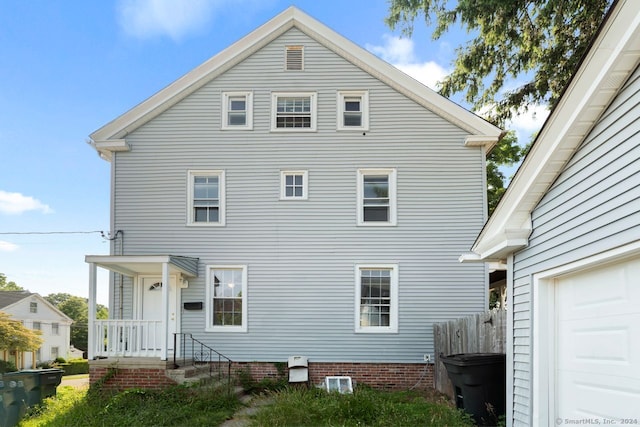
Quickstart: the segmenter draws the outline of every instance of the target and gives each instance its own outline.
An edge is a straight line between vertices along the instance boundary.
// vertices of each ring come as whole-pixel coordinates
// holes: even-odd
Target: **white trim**
[[[532,364],[532,425],[553,425],[555,421],[555,380],[554,376],[555,368],[555,347],[556,327],[555,293],[557,280],[564,276],[599,266],[622,261],[640,254],[640,240],[632,243],[597,254],[560,266],[534,274],[531,287],[533,296],[532,301]]]
[[[513,322],[514,318],[513,311],[514,304],[513,291],[513,275],[508,273],[513,272],[514,259],[512,254],[507,257],[506,271],[507,269],[506,280],[507,285],[506,290],[506,314],[507,318],[506,329],[506,373],[506,423],[507,427],[513,427],[513,418],[514,374],[514,350]]]
[[[187,193],[187,216],[186,225],[188,226],[201,227],[218,227],[225,226],[226,222],[225,183],[225,170],[187,170],[187,184],[188,188]],[[197,176],[203,176],[207,177],[214,176],[218,176],[219,202],[218,210],[219,220],[218,222],[195,222],[193,200],[194,202],[194,178]]]
[[[481,255],[485,259],[497,259],[505,257],[509,251],[514,252],[523,246],[509,244],[506,231],[520,230],[525,235],[531,226],[527,218],[547,191],[621,89],[637,66],[640,55],[640,9],[635,0],[620,0],[614,4],[610,14],[562,96],[544,124],[529,152],[505,192],[494,212],[485,225],[473,246],[472,251]]]
[[[341,90],[337,92],[337,103],[336,107],[337,117],[337,130],[342,131],[369,131],[369,92],[366,90],[354,91],[356,90]],[[345,97],[360,97],[361,126],[345,126],[344,122],[345,104]]]
[[[308,170],[282,170],[280,173],[281,184],[280,193],[280,200],[308,200]],[[289,175],[299,176],[302,175],[303,182],[302,189],[302,196],[286,196],[286,176]]]
[[[397,182],[396,178],[397,172],[395,168],[363,168],[357,170],[357,225],[360,226],[372,227],[389,226],[397,226]],[[368,221],[364,221],[363,201],[364,195],[364,184],[363,180],[365,175],[377,175],[387,175],[389,178],[389,221],[384,222]]]
[[[354,269],[355,281],[355,296],[354,307],[355,333],[398,333],[399,304],[398,300],[399,296],[399,271],[398,264],[356,264]],[[391,270],[390,287],[390,318],[388,327],[374,326],[362,327],[360,324],[360,311],[361,289],[361,276],[360,271],[368,269],[376,270],[385,269]]]
[[[253,92],[249,91],[236,91],[232,92],[223,92],[221,97],[222,101],[221,130],[253,130]],[[229,106],[229,99],[236,97],[245,97],[245,125],[230,125],[228,120]]]
[[[248,280],[247,265],[206,265],[206,277],[205,292],[206,296],[205,309],[205,332],[237,332],[246,333],[248,330],[247,322],[248,318],[247,307],[248,309],[247,297]],[[212,270],[242,270],[242,326],[217,326],[213,325],[213,293],[211,289],[212,285]]]
[[[266,45],[294,26],[324,46],[416,102],[473,135],[486,135],[490,137],[498,137],[502,131],[483,119],[440,95],[354,43],[292,6],[249,34],[205,62],[146,100],[91,134],[93,141],[122,138],[157,116]]]
[[[315,132],[317,129],[317,92],[272,92],[271,113],[271,125],[270,132]],[[279,97],[290,97],[309,98],[310,102],[310,127],[285,127],[281,128],[277,127],[277,103]]]

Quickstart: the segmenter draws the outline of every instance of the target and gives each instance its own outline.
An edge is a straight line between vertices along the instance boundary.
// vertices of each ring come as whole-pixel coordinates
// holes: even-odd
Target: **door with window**
[[[138,311],[138,318],[143,320],[162,321],[162,291],[164,286],[161,276],[142,276],[139,280],[139,295],[137,307]],[[170,277],[168,319],[168,336],[167,345],[169,350],[173,350],[173,334],[178,332],[178,294],[176,284],[176,276]],[[154,331],[157,337],[155,341],[159,349],[161,329],[159,321],[155,326]]]

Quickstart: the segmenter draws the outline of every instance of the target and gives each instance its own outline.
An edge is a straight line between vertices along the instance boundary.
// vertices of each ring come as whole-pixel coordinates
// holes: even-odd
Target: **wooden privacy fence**
[[[434,324],[435,370],[435,386],[437,390],[454,398],[453,387],[449,379],[445,365],[440,361],[440,355],[446,356],[454,354],[467,353],[505,353],[506,323],[506,309],[496,309],[488,312],[476,314],[468,317],[451,320],[443,323]]]

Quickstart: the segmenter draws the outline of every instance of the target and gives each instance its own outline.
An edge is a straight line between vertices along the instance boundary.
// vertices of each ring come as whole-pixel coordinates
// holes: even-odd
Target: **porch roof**
[[[94,264],[102,268],[131,277],[142,274],[149,275],[158,275],[162,274],[162,265],[167,262],[170,274],[180,273],[187,278],[194,278],[198,276],[198,258],[169,255],[124,255],[120,256],[100,255],[86,255],[85,262]]]

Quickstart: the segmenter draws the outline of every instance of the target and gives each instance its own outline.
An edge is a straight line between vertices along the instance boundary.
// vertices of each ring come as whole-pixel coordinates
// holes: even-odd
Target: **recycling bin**
[[[454,388],[455,399],[457,408],[462,409],[471,414],[478,425],[495,425],[501,415],[505,415],[506,401],[506,355],[498,353],[465,353],[439,357],[445,366]]]

